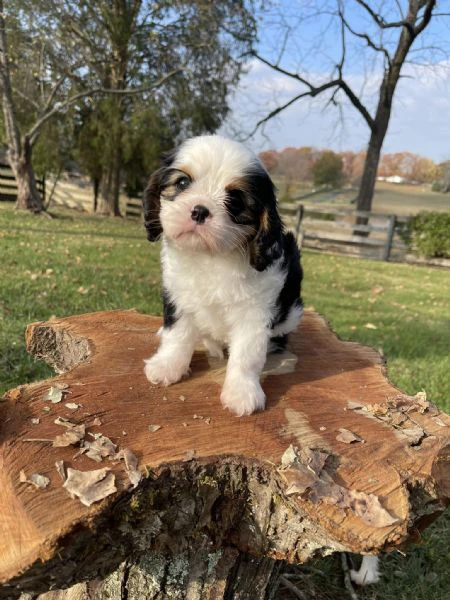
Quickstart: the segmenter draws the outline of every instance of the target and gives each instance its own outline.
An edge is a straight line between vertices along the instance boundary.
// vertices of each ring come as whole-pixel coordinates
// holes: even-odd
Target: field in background
[[[433,192],[425,186],[404,184],[396,184],[384,182],[377,182],[372,208],[373,212],[392,214],[403,216],[409,216],[414,215],[423,210],[445,212],[450,212],[450,194]],[[279,180],[277,184],[280,191],[280,195],[284,201],[289,199],[301,202],[306,205],[324,203],[328,206],[334,206],[339,207],[343,206],[356,208],[351,202],[357,195],[357,189],[350,189],[326,191],[299,200],[299,196],[306,196],[312,192],[312,188],[299,184],[292,187],[288,195],[283,192],[285,185]]]
[[[104,219],[63,209],[53,209],[59,218],[51,220],[13,211],[11,203],[0,203],[0,351],[0,394],[9,388],[51,375],[50,368],[26,355],[23,332],[28,322],[98,310],[135,308],[144,312],[161,314],[160,289],[159,245],[146,242],[143,224],[115,219]],[[411,395],[425,389],[429,399],[450,411],[450,278],[447,270],[377,262],[305,252],[303,260],[305,275],[303,296],[307,307],[313,307],[325,316],[341,338],[366,344],[382,351],[388,362],[390,380]],[[424,534],[419,546],[414,547],[406,556],[396,553],[383,559],[383,582],[357,595],[362,599],[370,600],[443,600],[450,588],[450,522],[442,518]],[[320,573],[297,568],[301,577],[299,588],[310,598],[337,600],[347,598],[338,559],[331,557],[311,563]]]

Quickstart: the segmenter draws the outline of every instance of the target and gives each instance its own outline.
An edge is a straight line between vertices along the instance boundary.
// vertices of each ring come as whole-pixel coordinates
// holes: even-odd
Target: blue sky
[[[422,37],[417,39],[410,55],[411,62],[403,67],[401,80],[397,88],[391,120],[383,149],[384,152],[408,151],[427,156],[438,162],[450,158],[450,16],[435,18]],[[282,67],[308,76],[314,82],[324,81],[329,75],[340,53],[341,42],[340,31],[336,20],[330,12],[336,5],[336,0],[282,0],[273,4],[273,10],[262,17],[260,27],[259,54],[274,61],[279,57],[286,27],[290,28],[284,53],[278,64]],[[281,149],[287,146],[308,146],[357,151],[365,148],[369,135],[368,125],[359,114],[345,99],[342,103],[342,113],[332,105],[326,106],[327,98],[301,99],[269,123],[247,142],[256,151],[270,148]],[[252,59],[231,102],[232,112],[222,131],[235,137],[238,131],[250,132],[258,120],[274,108],[302,91],[301,84],[267,67],[256,59]],[[383,66],[381,54],[368,50],[364,41],[347,35],[346,78],[371,110],[375,106]],[[379,41],[371,19],[358,9],[354,0],[343,0],[346,17],[356,31],[370,34],[374,40]],[[383,43],[391,48],[398,30],[385,30]],[[450,10],[450,0],[442,0],[438,4],[439,12],[446,5]],[[319,5],[325,9],[319,17],[315,14]],[[386,19],[396,16],[383,13]],[[383,3],[392,7],[393,3]]]

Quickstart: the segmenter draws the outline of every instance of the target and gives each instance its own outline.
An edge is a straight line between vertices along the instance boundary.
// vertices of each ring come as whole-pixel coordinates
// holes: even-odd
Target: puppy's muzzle
[[[191,217],[195,222],[199,224],[203,224],[208,216],[210,215],[210,211],[209,210],[206,206],[200,205],[195,205],[191,211]]]

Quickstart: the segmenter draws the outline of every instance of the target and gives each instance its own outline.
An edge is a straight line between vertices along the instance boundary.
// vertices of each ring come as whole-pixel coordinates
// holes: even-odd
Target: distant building
[[[377,179],[379,181],[386,181],[386,182],[399,184],[404,183],[408,183],[408,180],[404,177],[396,175],[392,175],[394,176],[382,177],[384,176],[378,176]]]

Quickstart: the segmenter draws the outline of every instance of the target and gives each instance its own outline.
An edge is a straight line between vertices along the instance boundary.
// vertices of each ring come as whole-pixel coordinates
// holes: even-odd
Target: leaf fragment
[[[138,468],[138,459],[130,449],[124,448],[118,452],[114,457],[118,459],[123,459],[125,463],[125,468],[128,476],[133,488],[136,488],[142,478],[142,476]]]
[[[161,429],[163,427],[160,425],[155,424],[152,424],[148,425],[148,430],[153,433]]]
[[[103,499],[117,491],[115,484],[115,475],[109,468],[105,468],[86,472],[80,471],[71,468],[67,468],[67,479],[63,485],[72,497],[78,497],[83,505],[88,506]]]
[[[58,474],[61,478],[63,482],[66,480],[66,475],[65,471],[64,462],[63,460],[58,460],[56,461],[55,462],[55,466]]]
[[[52,386],[44,397],[45,402],[46,401],[50,401],[53,405],[54,404],[61,402],[63,397],[63,391],[59,389],[55,386]]]
[[[356,443],[364,443],[364,439],[359,436],[353,432],[347,429],[343,428],[339,428],[340,433],[336,436],[336,440],[347,444]]]
[[[36,473],[34,473],[29,476],[25,474],[24,470],[21,470],[19,476],[19,480],[21,483],[25,483],[33,485],[37,489],[44,489],[48,486],[50,482],[49,478],[43,475]]]

